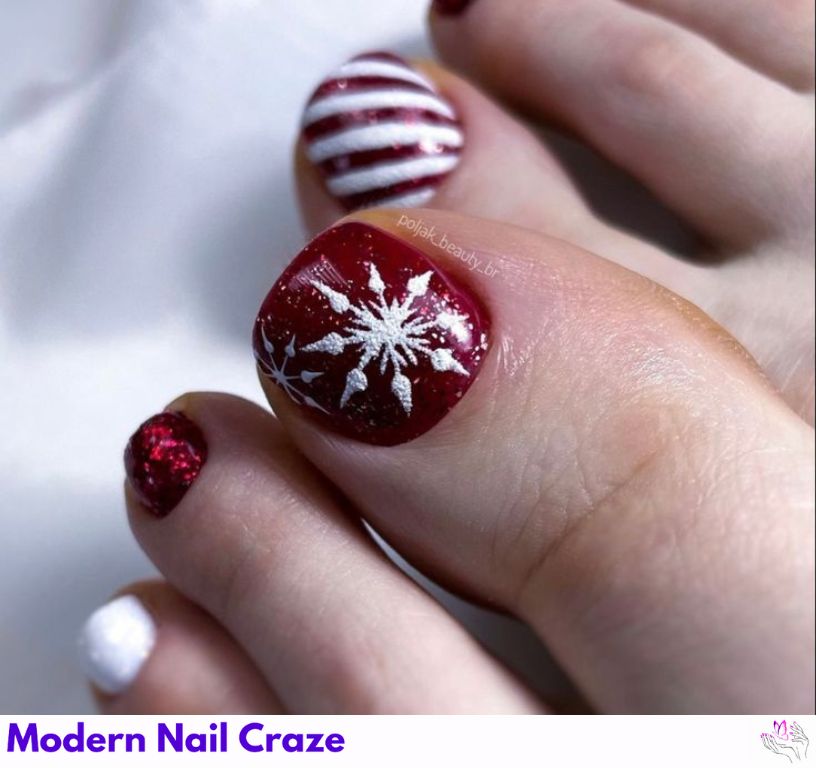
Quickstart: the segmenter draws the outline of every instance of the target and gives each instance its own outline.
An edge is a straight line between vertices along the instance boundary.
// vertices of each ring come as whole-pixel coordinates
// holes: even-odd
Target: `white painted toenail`
[[[80,663],[87,676],[103,692],[114,695],[125,691],[133,682],[152,651],[156,638],[156,627],[152,618],[141,602],[131,594],[115,599],[97,610],[88,618],[79,635]]]

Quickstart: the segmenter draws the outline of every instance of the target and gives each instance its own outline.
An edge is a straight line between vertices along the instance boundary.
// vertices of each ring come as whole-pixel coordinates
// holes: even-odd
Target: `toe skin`
[[[742,247],[811,225],[802,215],[800,200],[807,192],[809,160],[814,154],[806,139],[812,136],[809,104],[801,96],[750,69],[693,32],[634,7],[605,0],[559,0],[543,3],[527,0],[511,5],[493,0],[481,0],[456,24],[433,22],[434,39],[443,57],[510,102],[546,121],[554,119],[569,126],[612,161],[627,169],[711,240],[730,247]]]

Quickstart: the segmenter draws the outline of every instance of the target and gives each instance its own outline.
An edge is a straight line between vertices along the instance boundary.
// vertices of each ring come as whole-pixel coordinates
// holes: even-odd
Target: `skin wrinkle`
[[[564,289],[562,276],[557,269],[542,270],[540,264],[536,274],[544,274],[549,285],[542,287],[540,294],[551,300],[541,323],[537,325],[535,333],[530,334],[529,329],[525,329],[521,337],[526,339],[524,346],[515,352],[515,344],[509,332],[503,333],[498,349],[500,366],[507,378],[516,378],[520,371],[529,371],[533,360],[540,364],[552,355],[552,350],[558,347],[552,343],[552,337],[557,336],[559,324],[566,311],[562,299],[569,293]],[[536,400],[531,388],[528,384],[525,388],[527,401]],[[520,412],[525,412],[526,405]]]
[[[812,87],[813,77],[812,54],[810,63],[805,59],[797,63],[773,57],[764,61],[751,62],[752,55],[765,53],[757,49],[759,38],[759,23],[764,34],[779,40],[812,28],[813,4],[807,0],[774,0],[772,14],[762,16],[761,21],[752,17],[752,26],[758,28],[749,37],[744,23],[738,20],[736,30],[744,33],[731,40],[730,32],[735,29],[733,14],[708,14],[700,12],[699,3],[666,2],[666,0],[619,0],[626,4],[689,27],[699,26],[699,35],[716,38],[712,41],[725,52],[739,58],[759,75],[764,74],[763,65],[773,69],[777,76],[784,77],[790,82],[790,86],[805,90]],[[812,49],[811,36],[806,34],[800,44]]]
[[[675,600],[666,593],[674,592],[679,599],[693,582],[695,571],[682,563],[686,561],[687,548],[680,545],[678,531],[673,525],[668,528],[649,526],[645,530],[651,530],[660,538],[659,542],[643,543],[652,558],[658,555],[665,564],[652,568],[653,575],[666,574],[667,578],[660,583],[644,584],[631,578],[629,566],[631,562],[641,560],[638,554],[624,550],[612,565],[605,564],[595,583],[603,583],[605,588],[596,590],[594,599],[590,596],[581,613],[587,624],[586,636],[592,638],[600,635],[624,648],[638,645],[640,637],[648,637],[653,627],[664,623],[667,607],[674,605]],[[641,648],[641,660],[647,663],[629,670],[626,684],[622,688],[630,693],[631,703],[623,707],[623,711],[637,710],[635,691],[645,687],[659,690],[670,685],[664,678],[669,672],[658,672],[656,677],[645,672],[650,664],[659,666],[668,659],[689,658],[683,654],[697,651],[694,632],[681,635],[675,634],[669,644],[651,645]],[[637,606],[637,610],[610,610],[609,595],[615,593],[627,596],[626,605]],[[633,476],[632,484],[636,486],[639,475],[647,475],[653,468],[647,460]],[[600,501],[598,511],[603,512],[603,506],[613,506],[613,494]],[[686,579],[681,587],[679,581],[668,574],[686,573],[691,580]],[[681,690],[688,685],[684,681],[676,691]],[[622,573],[614,569],[619,565],[623,568]],[[645,670],[641,677],[639,669]],[[674,690],[673,684],[667,690]]]
[[[240,537],[240,556],[231,558],[229,565],[222,563],[220,568],[210,567],[206,545],[202,553],[194,544],[191,548],[189,557],[180,563],[181,570],[188,572],[178,579],[182,588],[189,574],[206,576],[208,581],[212,580],[212,587],[206,590],[208,595],[217,597],[218,601],[214,608],[205,606],[210,613],[219,615],[219,609],[228,609],[235,601],[232,595],[238,570],[246,560],[252,545],[253,537]],[[210,477],[212,498],[219,499],[224,496],[223,489],[231,490],[235,486],[222,480],[228,473],[216,479]],[[194,485],[174,512],[174,518],[184,513],[184,509],[196,508],[196,492],[200,489]],[[197,524],[184,518],[180,535],[185,536],[193,543],[202,540],[196,534]],[[129,501],[128,506],[132,509],[139,509],[140,505],[129,486],[125,486]],[[242,528],[246,529],[245,519],[239,514],[233,511],[230,516],[233,521],[237,521]],[[242,495],[251,500],[253,496],[252,490],[243,490],[247,486],[241,485]],[[231,553],[236,551],[236,540],[231,539],[228,548]],[[233,494],[226,493],[227,500]],[[243,509],[242,505],[231,509]],[[197,565],[200,559],[204,565]]]
[[[743,546],[738,550],[734,549],[740,540],[732,535],[734,531],[746,530],[745,523],[750,519],[745,510],[747,506],[756,501],[755,489],[747,489],[739,486],[740,474],[734,471],[734,465],[742,466],[744,458],[757,454],[755,450],[739,451],[734,456],[734,460],[720,463],[717,471],[711,473],[710,485],[706,488],[707,494],[701,503],[709,509],[704,528],[698,524],[691,527],[686,537],[693,536],[697,539],[686,546],[689,550],[694,548],[698,556],[709,553],[708,563],[698,571],[715,579],[724,572],[720,565],[720,542],[727,541],[734,563],[743,565],[741,569],[748,579],[767,556],[769,549],[766,535],[741,536]],[[724,499],[732,499],[733,493],[730,485],[737,480],[737,492],[747,499],[747,503],[737,508],[729,507],[728,503],[712,504],[710,499],[717,493]],[[751,594],[755,601],[760,596],[755,584]],[[734,588],[728,583],[723,583],[720,588],[726,590]],[[777,531],[778,527],[771,522],[770,531]],[[759,506],[774,508],[773,504],[766,503]],[[720,614],[719,618],[726,621],[730,617]],[[723,638],[724,646],[728,645],[729,638]],[[717,529],[712,528],[712,523],[720,523]],[[733,575],[731,580],[740,581],[739,577]],[[711,649],[705,649],[704,653],[711,654]],[[776,626],[773,631],[777,632],[782,629]],[[734,616],[738,618],[740,613],[735,612]],[[770,551],[779,549],[771,546]],[[749,471],[753,476],[753,466]],[[772,501],[766,495],[767,502]]]
[[[611,402],[585,429],[588,439],[576,442],[573,478],[567,485],[578,488],[583,498],[577,503],[570,501],[567,506],[553,508],[553,490],[557,489],[558,479],[545,486],[540,486],[540,479],[552,473],[553,457],[544,458],[549,452],[548,435],[540,436],[535,440],[536,450],[527,452],[523,468],[520,474],[519,488],[512,496],[515,500],[509,510],[496,517],[496,530],[506,527],[506,520],[519,521],[512,526],[515,532],[509,541],[501,542],[505,552],[518,553],[518,544],[523,540],[543,541],[538,521],[549,519],[557,512],[562,519],[560,529],[555,535],[549,530],[544,533],[543,551],[533,557],[518,580],[512,604],[517,605],[532,575],[549,556],[592,511],[627,484],[627,477],[612,483],[604,482],[601,492],[592,488],[598,485],[597,481],[589,481],[594,471],[587,471],[587,467],[594,467],[597,440],[591,437],[597,430],[598,424],[606,419],[608,412],[620,413],[621,403]],[[523,423],[540,423],[533,415],[536,397],[533,393],[538,387],[524,386],[526,397],[519,410]],[[568,390],[573,401],[568,410],[580,415],[577,423],[581,424],[587,417],[582,405],[584,395],[579,387]],[[631,471],[636,477],[660,449],[656,448],[647,452],[644,458],[638,460]],[[653,356],[648,348],[636,348],[636,356],[648,362]],[[638,368],[630,365],[633,377],[640,381],[640,388],[652,382],[639,375]],[[493,561],[500,560],[497,549],[500,540],[494,531],[492,546]],[[531,487],[524,477],[534,477],[533,499],[520,488]],[[582,458],[582,452],[577,449],[582,443],[591,446],[586,458]],[[616,335],[609,335],[607,341],[608,346],[615,347],[618,343]]]
[[[658,306],[663,305],[656,315],[661,319],[657,326],[664,327],[664,320],[674,319],[674,314],[666,311],[665,304],[676,311],[695,334],[701,332],[710,338],[714,337],[716,346],[725,347],[731,359],[736,358],[753,370],[757,369],[756,364],[739,344],[717,324],[712,321],[697,308],[668,291],[659,287],[638,275],[630,273],[619,273],[614,281],[614,287],[633,297],[639,303],[644,302],[644,292],[649,299],[646,303],[653,307],[656,301]],[[668,381],[664,373],[648,359],[648,347],[637,351],[636,356],[640,355],[643,361],[640,370],[633,370],[633,375],[637,375],[643,379],[642,384],[667,385]],[[536,526],[530,522],[537,520],[542,513],[540,509],[537,513],[530,513],[519,523],[513,526],[514,531],[513,542],[531,538],[530,529],[535,532]],[[490,549],[492,562],[500,561],[501,538],[496,529],[503,527],[504,523],[508,518],[508,514],[504,512],[498,519],[492,537]],[[677,365],[674,365],[671,388],[682,393],[690,388],[680,382],[690,376],[694,380],[693,369],[685,365],[679,379]],[[557,348],[558,339],[550,339],[546,340],[546,327],[536,334],[534,341],[536,347]],[[591,494],[587,486],[591,484],[583,470],[584,464],[580,461],[576,461],[576,469],[583,474],[578,484],[585,494]],[[600,499],[613,496],[626,484],[625,479],[601,492]],[[550,284],[545,291],[548,296],[563,296],[567,293],[574,296],[576,285],[569,291],[554,289]],[[513,349],[508,337],[504,337],[500,349],[505,356],[503,361],[506,368],[510,353],[506,350]],[[593,505],[590,499],[585,498],[579,507],[591,509]],[[594,301],[582,311],[591,316],[596,305]],[[649,459],[648,455],[641,463],[635,465],[635,473],[643,465],[648,465]],[[673,358],[685,358],[690,351],[681,349],[681,353]],[[558,271],[547,272],[549,278],[558,277]],[[606,340],[611,350],[615,350],[612,338]],[[608,310],[602,307],[597,317],[603,317]],[[547,318],[547,326],[554,325],[548,313]],[[573,506],[573,511],[565,513],[574,516],[577,508]],[[553,510],[549,509],[545,512],[551,519]],[[522,406],[521,413],[529,410],[529,406]],[[556,541],[562,538],[563,534],[555,537]],[[529,390],[525,387],[528,399],[530,395]],[[514,355],[514,362],[518,362],[518,356]],[[514,519],[512,509],[509,519]],[[730,378],[734,374],[726,370]],[[522,470],[522,475],[530,470]],[[537,503],[530,506],[536,509]],[[509,546],[507,551],[514,551]],[[694,403],[693,396],[689,402]],[[535,345],[531,342],[530,349]],[[580,298],[577,303],[582,304]]]
[[[218,604],[211,612],[224,618],[225,623],[228,627],[245,612],[245,606],[252,603],[255,598],[253,588],[257,579],[258,563],[272,560],[273,552],[271,546],[265,546],[260,543],[261,537],[256,536],[243,517],[235,514],[233,521],[244,534],[241,538],[245,545],[237,552],[235,546],[231,547],[231,552],[235,555],[231,558],[229,572],[221,577],[221,586],[216,594],[220,597]]]
[[[415,695],[422,701],[421,684],[418,688],[411,674],[411,665],[399,658],[400,664],[395,667],[391,655],[385,655],[384,646],[379,640],[382,634],[393,633],[395,623],[410,631],[412,624],[406,625],[403,619],[406,613],[399,609],[396,616],[390,611],[380,611],[375,618],[375,626],[370,623],[352,623],[357,629],[348,640],[354,651],[347,654],[339,654],[341,659],[349,658],[349,663],[332,672],[338,677],[335,682],[337,690],[352,691],[351,697],[344,693],[344,711],[353,712],[394,713],[414,711],[417,707],[412,702]],[[400,694],[394,696],[384,708],[374,692],[379,690],[387,690]],[[413,640],[406,645],[420,654],[425,639],[414,633]],[[361,591],[370,591],[373,583],[367,579],[365,584],[360,586]],[[383,627],[382,633],[377,627]]]
[[[633,25],[629,30],[617,22],[610,22],[607,39],[623,41],[618,55],[614,57],[611,71],[606,73],[612,88],[609,97],[615,100],[624,100],[639,108],[644,117],[662,112],[671,113],[670,106],[678,96],[677,83],[682,82],[683,89],[693,89],[693,93],[683,94],[683,98],[698,101],[712,91],[714,86],[721,88],[727,85],[723,73],[707,69],[698,54],[700,45],[707,45],[705,41],[690,36],[679,28],[659,22]]]
[[[618,561],[624,563],[632,558],[625,551],[616,563],[600,565],[591,561],[585,566],[591,573],[598,572],[597,578],[584,577],[590,584],[605,585],[594,591],[590,586],[580,602],[572,604],[571,621],[561,629],[571,644],[586,646],[583,654],[600,659],[604,659],[609,649],[603,646],[607,640],[625,648],[636,645],[641,637],[648,637],[652,627],[658,624],[666,606],[663,600],[650,599],[646,585],[623,574],[625,583],[621,583],[621,575],[616,566]],[[651,687],[662,692],[662,699],[666,694],[661,690],[679,691],[683,689],[667,685],[663,679],[672,672],[655,665],[657,658],[669,656],[669,649],[677,647],[680,637],[674,636],[666,643],[648,644],[642,649],[641,661],[658,667],[655,675],[648,672],[648,664],[642,663],[626,670],[626,681],[620,688],[624,697],[624,705],[616,707],[619,712],[638,711],[636,691]],[[629,595],[629,603],[638,605],[637,611],[608,610],[609,602],[607,594],[615,591]],[[671,545],[663,548],[663,557],[671,559],[673,550]],[[550,613],[550,622],[557,620],[559,613]],[[575,670],[579,683],[582,670]],[[647,586],[653,593],[655,584]],[[599,645],[596,638],[603,638]]]
[[[294,465],[304,462],[281,453],[286,449],[286,441],[281,441],[276,445],[270,444],[269,453],[252,456],[259,462],[259,466],[247,465],[245,454],[227,457],[228,463],[222,465],[222,471],[214,483],[210,496],[221,500],[220,507],[229,510],[230,523],[224,529],[241,531],[233,543],[240,541],[240,549],[233,546],[230,550],[234,555],[227,574],[221,576],[220,602],[214,613],[225,616],[228,623],[245,613],[244,606],[256,599],[252,588],[259,572],[258,564],[276,562],[273,547],[281,546],[278,538],[269,534],[267,505],[275,503],[276,515],[288,515],[287,510],[297,511],[310,507],[305,498],[310,490]],[[268,477],[278,478],[287,477],[287,482],[278,481],[259,493],[258,484]],[[308,516],[322,523],[321,528],[325,530],[330,525],[316,509]],[[289,515],[289,526],[295,520],[305,518],[301,515]],[[263,537],[257,534],[258,529],[264,531]],[[235,483],[236,478],[244,479]]]
[[[519,552],[526,550],[529,546],[522,546],[522,542],[541,540],[542,521],[550,517],[555,512],[549,504],[545,505],[541,500],[546,497],[546,488],[541,488],[534,478],[533,483],[526,479],[531,476],[535,478],[546,477],[546,473],[540,471],[545,462],[534,461],[529,453],[518,479],[519,488],[510,497],[514,499],[507,508],[495,516],[492,526],[491,551],[491,560],[494,572],[506,578],[507,573],[515,574],[511,580],[522,584],[526,578],[528,567],[522,566],[520,571],[517,562]],[[509,603],[512,611],[516,604],[515,594],[518,588],[513,586]],[[524,486],[529,488],[535,498],[530,499],[530,492],[523,492]],[[508,541],[506,530],[514,530]]]
[[[347,626],[351,628],[351,635],[333,636],[324,638],[325,647],[334,646],[340,639],[344,645],[349,644],[354,648],[353,653],[337,653],[334,647],[328,655],[334,662],[330,667],[333,684],[326,687],[327,697],[329,689],[344,691],[342,711],[351,712],[378,712],[376,690],[387,690],[394,691],[395,687],[387,672],[391,666],[384,654],[382,644],[375,641],[379,636],[379,632],[373,631],[369,623],[350,622]],[[328,711],[336,711],[337,703],[331,701],[331,696]],[[327,597],[323,602],[324,606],[329,602]]]
[[[513,603],[523,615],[525,611],[524,606],[528,603],[527,596],[536,585],[541,573],[558,557],[560,551],[566,548],[573,538],[600,512],[628,489],[633,484],[637,483],[658,461],[660,454],[656,451],[634,466],[628,478],[613,486],[595,501],[586,505],[581,514],[576,514],[574,509],[564,515],[565,524],[559,536],[548,542],[538,556],[530,563],[519,584]],[[589,499],[589,493],[586,489],[587,476],[579,460],[576,464],[584,486],[584,492]]]
[[[543,524],[544,519],[550,521],[555,511],[549,504],[544,514],[542,500],[548,496],[546,488],[541,486],[541,479],[550,476],[552,462],[547,460],[549,434],[536,436],[532,441],[534,447],[521,452],[522,460],[515,491],[506,496],[512,500],[506,508],[498,511],[492,522],[490,556],[494,572],[498,574],[506,574],[518,571],[518,552],[522,550],[521,543],[529,540],[538,541],[547,536],[548,525]],[[528,435],[528,424],[544,423],[536,415],[540,389],[537,381],[531,381],[534,373],[532,366],[527,365],[520,369],[526,372],[525,380],[519,382],[516,371],[516,391],[519,402],[516,412],[517,426],[508,432],[514,435]],[[532,355],[534,359],[545,362],[552,345],[542,341],[549,332],[549,320],[542,325],[537,338],[531,339],[530,346],[536,350]],[[512,579],[524,581],[527,568],[523,566],[520,577]],[[557,405],[550,401],[547,406],[551,410]],[[507,553],[513,554],[508,564]],[[517,591],[517,587],[511,587],[512,594]],[[493,418],[485,423],[496,423]],[[508,539],[507,530],[512,531]],[[511,598],[510,605],[516,602]]]
[[[755,503],[755,488],[729,487],[745,473],[737,473],[735,467],[744,467],[746,459],[758,454],[756,449],[737,449],[725,457],[707,447],[699,457],[700,445],[707,446],[709,441],[700,439],[700,433],[686,427],[680,434],[686,446],[682,451],[673,450],[668,454],[671,462],[681,461],[669,470],[669,475],[680,480],[695,472],[705,478],[701,493],[686,507],[688,515],[656,518],[657,527],[649,526],[663,540],[659,551],[652,544],[647,548],[651,553],[673,551],[682,557],[680,565],[653,567],[650,572],[674,575],[667,582],[669,586],[684,584],[678,595],[688,590],[706,593],[711,589],[694,588],[694,580],[704,574],[716,577],[719,572],[716,559],[721,545],[711,544],[729,539],[733,530],[744,530],[744,526],[729,521],[733,514],[741,515],[741,506],[712,504],[712,497],[716,495],[728,500],[741,493]],[[637,495],[638,478],[653,472],[661,454],[655,454],[634,471],[631,481],[595,503],[595,514],[607,517],[616,509],[636,514],[626,502],[618,502],[618,497],[629,488]],[[596,602],[585,607],[581,615],[595,616],[590,623],[591,634],[597,633],[598,610],[603,614],[610,590],[598,589]],[[625,637],[632,634],[631,617],[627,612],[617,616],[625,628],[625,634],[617,641],[625,645]],[[700,566],[700,555],[709,551],[713,560],[708,567]],[[598,576],[608,588],[610,575],[607,565]],[[630,559],[624,551],[616,560],[628,568]],[[746,557],[744,568],[750,573],[756,561]],[[551,551],[547,559],[554,569],[558,553]],[[608,640],[608,632],[615,627],[604,621],[602,629]],[[680,647],[680,659],[686,647],[697,653],[692,643]],[[681,563],[697,560],[694,570]],[[726,519],[716,509],[732,513]],[[665,600],[666,596],[661,589],[653,590]],[[584,526],[589,517],[585,516],[578,523]],[[677,579],[677,573],[686,573],[685,579]],[[756,468],[750,467],[747,473],[753,476]],[[711,522],[720,522],[719,528],[712,528]],[[708,648],[701,650],[704,656],[711,654]],[[643,618],[642,601],[638,622]],[[690,561],[688,553],[694,550],[695,555]],[[693,460],[693,466],[685,466],[689,459]],[[770,504],[760,505],[774,507],[773,500],[769,499]],[[650,488],[653,483],[640,483]],[[730,638],[723,638],[727,646]]]
[[[643,293],[645,287],[651,302],[670,299],[669,304],[680,311],[692,327],[698,330],[702,327],[724,339],[731,338],[718,326],[709,320],[698,310],[667,291],[656,286],[642,277],[633,273],[621,273],[613,283],[617,289],[625,288],[624,293],[635,297],[638,302],[644,302]],[[549,327],[558,328],[548,312],[547,321],[530,342],[529,348],[557,349],[557,339],[547,339]],[[502,545],[498,530],[504,526],[501,522],[509,516],[505,513],[499,516],[490,541],[490,559],[495,563],[501,560],[499,553]],[[529,514],[525,521],[513,526],[515,533],[513,541],[529,538],[530,522],[539,518],[534,514]],[[498,347],[500,362],[507,369],[510,353],[506,351],[513,348],[509,334],[503,337]],[[578,485],[586,496],[579,506],[585,509],[593,506],[589,497],[589,479],[585,475]],[[555,288],[551,285],[547,286],[545,295],[559,297],[581,290],[573,285],[571,291]],[[562,286],[559,272],[555,270],[544,273],[550,281],[555,280],[557,286]],[[597,302],[593,301],[583,310],[591,316]],[[665,377],[660,376],[650,383],[666,385]],[[740,353],[742,349],[731,340],[728,347]],[[614,338],[607,338],[607,345],[614,350]],[[524,386],[528,401],[532,397],[529,387]],[[577,460],[576,467],[579,472],[583,472],[583,464]],[[530,405],[522,405],[521,414],[530,410]],[[608,311],[602,308],[598,315],[600,319]],[[684,376],[688,376],[692,371],[686,367]],[[644,357],[644,366],[650,365],[650,361]],[[518,355],[513,355],[514,363],[518,363]],[[647,354],[644,350],[637,350],[643,356]],[[510,520],[515,515],[510,508]],[[743,359],[751,360],[742,352]],[[522,470],[522,476],[531,470]],[[529,507],[536,508],[538,504],[533,504]],[[651,382],[651,375],[645,382]],[[679,382],[675,378],[674,387]],[[608,492],[614,492],[614,486]],[[665,315],[665,308],[660,312]],[[555,311],[556,317],[561,313]],[[578,304],[584,303],[579,299]]]
[[[648,435],[652,431],[663,436],[656,445],[650,445],[619,480],[602,482],[598,488],[597,478],[590,480],[595,473],[595,455],[598,449],[598,426],[606,423],[611,413],[616,420],[627,410],[620,400],[610,399],[609,403],[592,422],[585,425],[586,438],[578,443],[579,448],[575,458],[576,477],[569,485],[579,488],[583,498],[579,504],[567,508],[564,514],[565,526],[559,535],[546,542],[541,552],[531,561],[516,593],[516,605],[522,604],[530,583],[535,580],[535,576],[570,538],[572,532],[584,526],[594,513],[605,508],[658,462],[668,448],[675,449],[673,434],[681,435],[683,419],[672,415],[676,407],[663,400],[662,392],[667,384],[666,376],[662,374],[655,380],[653,376],[643,376],[643,366],[655,366],[654,343],[633,346],[628,342],[635,358],[623,364],[630,372],[630,379],[637,382],[637,388],[627,401],[632,405],[631,410],[649,414],[650,409],[642,410],[643,392],[655,391],[659,428],[648,422],[641,430]],[[690,375],[697,379],[682,362],[683,356],[671,355],[668,363],[659,364],[658,369],[665,368],[671,373],[671,390],[684,401],[688,387],[681,382]],[[579,388],[572,388],[574,402],[571,410],[582,415],[578,423],[585,421],[586,415],[581,406],[583,396]],[[604,343],[621,354],[620,341],[617,334],[608,332]],[[659,414],[670,414],[669,423]],[[547,514],[548,510],[538,509],[538,515]],[[688,419],[689,409],[683,405],[683,411]],[[687,398],[693,409],[694,396]],[[580,450],[580,445],[589,446],[584,452]],[[657,335],[667,335],[662,328]],[[683,373],[678,377],[678,364]],[[632,428],[632,432],[637,433],[639,428]]]
[[[686,354],[675,354],[674,359],[678,361],[687,357],[694,359],[693,349],[699,349],[700,353],[719,366],[722,375],[734,381],[741,380],[741,376],[722,361],[704,348],[703,340],[707,339],[712,341],[716,347],[725,351],[727,362],[737,361],[740,368],[759,378],[764,384],[768,391],[777,392],[757,362],[737,340],[720,325],[694,305],[672,292],[655,283],[650,283],[650,291],[658,302],[657,307],[664,301],[675,313],[666,313],[664,308],[658,309],[658,318],[671,324],[679,317],[690,330],[691,334],[671,334],[669,326],[665,326],[667,339],[675,338],[679,339],[688,338],[692,343],[678,346],[678,351]],[[693,369],[685,365],[686,375],[693,375]]]
[[[317,596],[310,596],[310,618],[295,613],[294,620],[291,614],[285,624],[278,622],[276,631],[284,635],[276,641],[264,643],[264,654],[269,670],[287,668],[286,650],[301,642],[303,637],[312,633],[309,629],[314,626],[321,626],[323,617],[332,601],[332,593],[330,589],[325,589]],[[305,578],[311,578],[315,576],[314,563],[307,563],[296,557],[292,560],[288,551],[285,556],[277,559],[280,568],[286,570],[292,584],[301,584]],[[344,570],[336,560],[332,564],[325,563],[324,568],[338,568],[338,577],[325,583],[334,584],[336,588],[346,579],[351,566]],[[331,654],[318,649],[314,656],[335,657],[334,644],[337,638],[333,634],[329,639],[320,634],[319,639],[329,641],[323,646],[332,648]],[[336,702],[329,698],[327,686],[324,690],[325,697],[323,709],[328,712],[336,709]],[[317,533],[318,539],[330,537],[328,523]],[[239,608],[236,612],[237,616],[254,614],[251,608],[242,610]],[[258,579],[256,573],[254,579],[262,594],[266,591],[263,587],[263,581]],[[353,670],[348,673],[348,680],[360,679],[359,670],[356,678]],[[274,579],[278,577],[266,569],[263,576]],[[289,702],[291,710],[301,708],[297,702]],[[285,693],[289,686],[282,686]],[[317,662],[317,666],[329,666]],[[299,570],[304,576],[296,575]],[[350,549],[348,541],[345,546]],[[249,602],[257,603],[257,599]]]

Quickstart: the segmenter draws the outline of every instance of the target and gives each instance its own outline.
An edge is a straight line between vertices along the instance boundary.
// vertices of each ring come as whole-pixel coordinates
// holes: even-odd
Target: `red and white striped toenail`
[[[308,157],[323,175],[328,191],[348,210],[372,207],[412,207],[424,205],[432,198],[438,186],[459,162],[464,139],[461,124],[452,105],[437,92],[432,82],[399,57],[389,53],[375,52],[357,56],[330,74],[318,87],[305,107],[302,123],[302,133]]]

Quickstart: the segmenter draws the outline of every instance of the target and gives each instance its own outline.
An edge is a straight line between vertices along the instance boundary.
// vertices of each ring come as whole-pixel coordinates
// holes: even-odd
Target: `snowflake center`
[[[378,315],[371,315],[357,320],[356,322],[376,339],[384,344],[395,345],[401,342],[407,336],[411,335],[404,326],[406,313],[400,311],[399,307],[389,307],[384,304],[376,308]]]
[[[344,335],[334,332],[304,347],[304,351],[339,355],[347,347],[360,347],[360,355],[357,366],[348,372],[345,387],[340,399],[340,407],[344,408],[352,396],[368,389],[368,379],[364,371],[371,362],[379,360],[379,374],[384,375],[390,362],[393,371],[391,390],[406,413],[410,414],[412,407],[412,383],[403,373],[404,368],[417,365],[421,356],[427,358],[434,370],[468,376],[468,372],[454,357],[451,350],[445,347],[431,348],[428,332],[434,329],[451,332],[459,340],[467,317],[456,313],[438,312],[434,317],[410,319],[415,310],[411,308],[417,298],[425,297],[433,272],[429,271],[412,277],[407,281],[405,298],[401,302],[395,299],[388,305],[385,296],[385,284],[374,264],[369,263],[368,289],[376,296],[376,301],[353,303],[348,296],[317,280],[312,281],[312,285],[327,299],[333,312],[340,315],[352,315],[350,322],[343,330]]]

